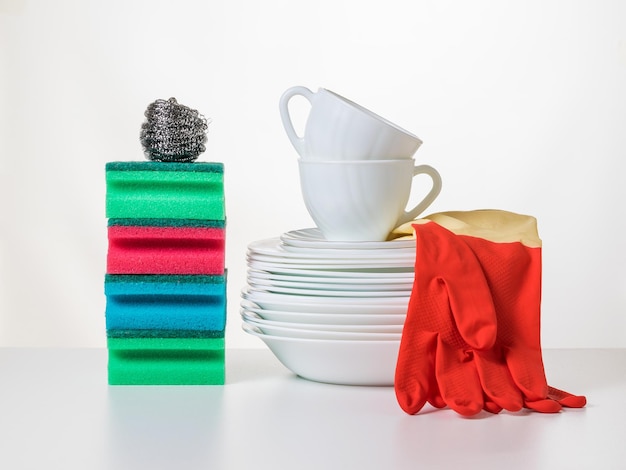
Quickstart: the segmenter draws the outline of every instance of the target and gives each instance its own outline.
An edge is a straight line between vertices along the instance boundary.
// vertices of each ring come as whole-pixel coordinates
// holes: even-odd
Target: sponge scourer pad
[[[209,339],[174,338],[164,340],[159,338],[149,339],[137,339],[133,338],[123,339],[116,339],[108,338],[108,345],[109,358],[108,363],[108,380],[110,385],[220,385],[225,383],[225,375],[224,342],[223,338]]]
[[[226,276],[180,276],[158,275],[110,275],[105,276],[106,314],[106,326],[110,337],[115,330],[173,330],[204,332],[209,336],[217,336],[224,331],[226,318]],[[142,333],[137,336],[147,336]]]
[[[106,184],[107,188],[106,207],[106,217],[111,218],[171,218],[217,220],[225,220],[223,168],[222,163],[173,163],[151,162],[111,162],[106,164]]]
[[[224,222],[216,221],[196,221],[188,219],[110,219],[108,229],[109,244],[107,258],[107,273],[115,274],[223,274],[225,266],[225,235]]]

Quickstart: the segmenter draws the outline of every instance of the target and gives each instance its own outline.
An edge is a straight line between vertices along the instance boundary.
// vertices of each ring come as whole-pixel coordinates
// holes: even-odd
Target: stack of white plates
[[[318,229],[305,229],[285,233],[279,237],[252,242],[248,247],[247,256],[248,273],[247,285],[242,291],[241,314],[245,331],[262,339],[283,364],[301,377],[322,382],[350,385],[392,385],[400,340],[414,277],[415,240],[404,240],[380,242],[334,242],[325,240]]]

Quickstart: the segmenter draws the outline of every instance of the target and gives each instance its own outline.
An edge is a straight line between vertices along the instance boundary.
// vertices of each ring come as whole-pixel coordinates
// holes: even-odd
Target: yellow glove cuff
[[[527,247],[541,247],[542,243],[538,233],[536,219],[531,216],[518,214],[506,211],[489,209],[485,210],[461,211],[451,211],[432,214],[419,219],[407,222],[394,229],[391,233],[390,239],[396,239],[401,238],[405,239],[416,238],[412,225],[418,223],[426,223],[433,221],[456,234],[476,237],[499,243],[520,242]]]

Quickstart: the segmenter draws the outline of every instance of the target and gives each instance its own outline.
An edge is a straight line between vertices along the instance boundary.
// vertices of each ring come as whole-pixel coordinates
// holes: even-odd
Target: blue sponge
[[[176,336],[216,337],[223,336],[226,320],[226,276],[182,275],[114,275],[108,274],[105,278],[106,312],[106,326],[109,337],[140,336],[159,336],[158,332],[180,332]],[[145,334],[151,330],[154,334]],[[137,334],[131,334],[134,329]],[[161,336],[172,336],[165,334]]]

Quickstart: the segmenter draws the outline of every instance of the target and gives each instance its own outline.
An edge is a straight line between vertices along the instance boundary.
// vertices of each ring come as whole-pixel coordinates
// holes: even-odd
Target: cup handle
[[[284,92],[279,101],[279,110],[283,126],[293,146],[300,156],[302,157],[304,153],[304,139],[298,136],[295,130],[289,113],[288,104],[290,100],[293,96],[300,95],[307,99],[312,104],[314,93],[306,87],[300,86],[296,86],[288,89]]]
[[[441,177],[437,170],[428,165],[418,165],[414,167],[413,178],[419,174],[426,174],[430,176],[433,182],[432,188],[422,201],[415,206],[412,210],[403,213],[396,225],[401,225],[416,218],[434,201],[441,191],[442,185]]]

